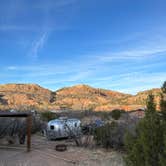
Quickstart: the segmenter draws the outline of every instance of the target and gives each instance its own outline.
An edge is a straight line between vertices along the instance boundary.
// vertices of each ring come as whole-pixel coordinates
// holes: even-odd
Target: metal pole
[[[31,134],[32,120],[32,115],[28,115],[27,118],[27,152],[30,152],[31,148]]]

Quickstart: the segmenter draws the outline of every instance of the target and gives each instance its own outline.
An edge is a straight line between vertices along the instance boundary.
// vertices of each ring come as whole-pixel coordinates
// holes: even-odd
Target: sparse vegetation
[[[112,118],[116,120],[118,120],[120,118],[121,114],[125,112],[124,110],[116,109],[112,111],[111,114]]]
[[[26,111],[32,108],[33,109],[41,111],[52,110],[66,110],[81,111],[86,110],[101,111],[110,111],[116,108],[122,108],[126,110],[132,110],[145,106],[144,102],[149,92],[153,93],[157,102],[158,100],[161,89],[154,89],[147,91],[142,92],[135,95],[130,95],[121,93],[114,91],[95,88],[85,85],[77,85],[72,87],[64,88],[60,89],[56,91],[51,91],[47,89],[41,87],[35,84],[6,84],[4,85],[0,85],[0,92],[1,90],[0,99],[0,109],[3,110],[10,109],[21,110]]]
[[[101,146],[107,149],[109,148],[120,149],[118,150],[123,149],[124,141],[125,128],[126,127],[122,125],[115,122],[111,122],[113,123],[108,123],[103,126],[100,127],[95,129],[94,133],[94,137],[96,141],[96,144]]]
[[[49,111],[45,111],[47,112],[42,112],[41,114],[41,118],[43,121],[47,121],[47,122],[58,117],[57,116],[56,114]]]
[[[162,93],[160,105],[161,112],[163,125],[163,153],[161,155],[160,162],[161,166],[165,166],[166,164],[166,81],[165,81],[162,87]]]
[[[126,137],[125,148],[126,146],[127,155],[125,158],[126,165],[129,166],[164,166],[166,163],[166,150],[165,152],[166,144],[166,140],[165,142],[166,136],[166,119],[164,118],[163,118],[165,114],[165,107],[162,106],[165,102],[164,96],[165,94],[165,84],[166,86],[165,82],[162,88],[163,92],[163,96],[161,100],[161,114],[159,114],[156,110],[156,105],[154,101],[154,97],[153,95],[149,95],[147,102],[147,108],[145,113],[145,117],[141,120],[137,126],[135,134],[127,133]]]
[[[96,141],[97,145],[100,145],[104,147],[105,148],[112,148],[112,146],[111,139],[112,135],[111,131],[115,128],[116,124],[115,123],[111,123],[111,124],[108,123],[106,124],[105,125],[98,128],[94,131],[94,137]]]

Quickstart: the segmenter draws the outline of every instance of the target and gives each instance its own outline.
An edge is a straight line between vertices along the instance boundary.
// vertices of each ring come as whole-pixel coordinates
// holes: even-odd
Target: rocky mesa
[[[158,88],[140,92],[135,95],[126,94],[110,90],[102,89],[98,88],[94,88],[87,85],[76,85],[71,87],[67,87],[60,89],[56,91],[52,91],[35,84],[5,84],[0,86],[0,110],[6,110],[11,109],[24,110],[35,109],[40,111],[49,110],[83,110],[106,111],[110,111],[114,109],[123,109],[127,111],[133,110],[145,107],[147,95],[151,93],[155,96],[155,101],[159,104],[161,90]]]

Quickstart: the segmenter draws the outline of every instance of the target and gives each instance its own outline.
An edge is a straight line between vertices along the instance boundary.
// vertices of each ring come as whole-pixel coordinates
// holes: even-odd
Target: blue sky
[[[160,87],[166,79],[166,0],[35,0],[0,0],[0,70],[0,84],[11,83],[35,83],[53,90],[67,86],[71,86],[77,84],[88,84],[95,87],[105,88],[133,94],[139,91],[156,87]]]

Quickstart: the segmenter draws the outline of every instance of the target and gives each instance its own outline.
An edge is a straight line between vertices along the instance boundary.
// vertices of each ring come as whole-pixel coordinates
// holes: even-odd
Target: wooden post
[[[27,117],[27,152],[30,152],[31,148],[31,133],[32,121],[32,117],[33,116],[29,115]]]

